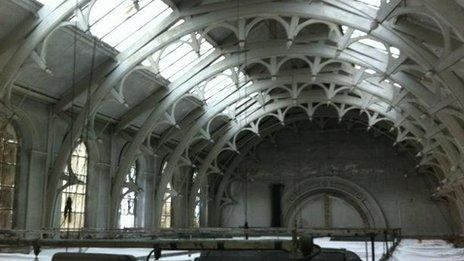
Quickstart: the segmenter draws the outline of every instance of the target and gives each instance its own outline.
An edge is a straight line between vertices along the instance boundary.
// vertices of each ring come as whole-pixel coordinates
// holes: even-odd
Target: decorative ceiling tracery
[[[73,133],[81,133],[104,107],[116,103],[125,110],[115,128],[119,133],[131,126],[137,127],[114,180],[112,195],[116,199],[127,172],[141,147],[153,154],[175,141],[156,196],[159,204],[174,170],[181,164],[198,164],[199,172],[194,187],[198,189],[211,170],[218,155],[225,150],[239,151],[236,141],[237,134],[244,130],[259,134],[260,119],[270,115],[283,122],[288,109],[299,105],[310,116],[322,104],[334,106],[340,118],[354,108],[368,115],[368,127],[385,120],[392,121],[392,128],[397,130],[396,142],[414,141],[422,146],[419,153],[421,165],[429,165],[440,170],[450,182],[462,174],[464,158],[464,99],[463,76],[464,38],[462,8],[456,1],[369,0],[349,1],[328,0],[316,1],[222,1],[214,4],[200,1],[189,8],[179,9],[169,1],[153,0],[135,1],[82,0],[78,1],[58,1],[39,10],[36,19],[8,36],[13,39],[25,38],[2,69],[0,77],[0,92],[3,103],[9,105],[14,82],[29,57],[47,74],[54,74],[47,61],[48,39],[64,27],[71,27],[100,41],[99,48],[112,48],[115,53],[114,62],[96,69],[96,81],[91,87],[91,94],[73,126]],[[131,86],[126,79],[137,72],[144,72],[153,82],[162,86],[137,104],[128,105]],[[50,178],[48,197],[54,198],[54,187],[77,138],[77,134],[61,147]],[[71,108],[74,102],[86,96],[86,86],[78,86],[64,94],[56,103],[57,113]],[[162,124],[172,126],[164,131],[155,146],[150,142],[152,135]],[[195,105],[191,112],[181,104],[185,99]],[[212,128],[212,122],[219,119],[223,122],[222,127]],[[0,45],[0,55],[12,46]],[[88,118],[83,111],[93,115]]]

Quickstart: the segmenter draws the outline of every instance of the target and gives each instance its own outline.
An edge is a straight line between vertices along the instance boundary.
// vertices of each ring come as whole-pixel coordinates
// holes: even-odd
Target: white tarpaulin
[[[427,240],[403,239],[390,259],[392,261],[464,261],[464,248],[456,248],[451,244],[442,240]],[[360,256],[362,260],[366,261],[366,248],[367,250],[367,260],[371,261],[371,246],[369,242],[360,242],[332,241],[328,238],[317,238],[314,243],[326,248],[342,248],[353,252]],[[119,249],[97,248],[83,248],[79,251],[90,253],[98,253],[129,254],[138,257],[146,257],[151,249]],[[44,249],[39,256],[39,261],[49,261],[54,253],[68,251],[77,253],[80,249]],[[24,254],[0,254],[0,261],[34,260],[33,254],[26,255]],[[178,261],[183,260],[192,260],[200,254],[194,254],[190,255],[184,254],[177,256],[173,256],[160,259],[163,260],[174,260]],[[384,242],[376,242],[375,249],[376,259],[379,260],[382,256],[385,250]],[[173,253],[177,251],[163,251],[163,253]]]

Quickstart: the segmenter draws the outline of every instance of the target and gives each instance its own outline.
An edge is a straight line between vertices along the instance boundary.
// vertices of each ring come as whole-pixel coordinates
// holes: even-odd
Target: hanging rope
[[[247,162],[246,166],[245,175],[245,197],[244,216],[244,220],[245,237],[248,241],[249,235],[248,237],[247,229],[249,228],[248,217],[248,175],[249,167]]]
[[[85,206],[87,175],[87,169],[88,165],[87,152],[83,158],[79,153],[74,152],[76,148],[83,149],[79,147],[75,148],[74,145],[74,99],[72,99],[70,111],[71,117],[71,123],[69,135],[70,139],[70,147],[72,150],[67,165],[67,187],[62,192],[62,197],[67,196],[63,212],[63,221],[60,225],[60,227],[65,227],[67,231],[67,237],[69,237],[70,230],[82,227],[84,225],[85,217]],[[90,120],[90,106],[91,90],[93,79],[96,55],[96,41],[93,37],[92,41],[93,45],[92,54],[87,91],[87,98],[86,105],[83,112],[86,116],[87,125],[86,126],[86,138],[89,138],[90,128],[89,124]],[[77,69],[77,55],[78,33],[75,28],[74,32],[73,43],[73,63],[72,84],[71,88],[73,97],[76,97]],[[75,5],[75,12],[79,11],[79,2],[76,0]],[[83,168],[76,171],[72,168],[80,166]],[[77,20],[74,27],[77,28]],[[80,141],[83,142],[82,135]]]
[[[72,188],[69,186],[63,190],[62,196],[67,194],[68,198],[66,202],[64,211],[65,219],[62,224],[66,227],[66,238],[69,238],[70,227],[74,227],[75,221],[71,224],[73,220],[72,217],[72,205],[73,201],[70,193]],[[70,135],[70,143],[71,153],[67,165],[67,184],[70,185],[72,184],[72,179],[71,175],[72,169],[73,150],[74,130],[74,98],[71,101],[70,115],[71,119],[70,133],[67,135]],[[75,89],[76,85],[77,65],[77,44],[78,36],[76,31],[74,29],[73,40],[73,62],[72,85],[72,97],[75,97],[76,94]],[[78,0],[75,0],[75,8],[76,16],[79,7]],[[77,28],[77,19],[75,23],[75,28]],[[75,187],[75,194],[77,191],[77,186],[73,186]],[[66,224],[66,217],[68,221]]]

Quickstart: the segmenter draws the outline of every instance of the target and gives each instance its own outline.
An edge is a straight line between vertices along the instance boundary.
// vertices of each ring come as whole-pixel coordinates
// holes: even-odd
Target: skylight
[[[395,58],[399,58],[400,54],[400,50],[398,48],[394,47],[390,47],[389,49],[392,57]]]
[[[35,0],[45,6],[46,5],[48,5],[56,1],[57,0]]]
[[[238,78],[235,80],[233,80],[237,74],[237,68],[232,68],[234,69],[229,69],[199,84],[189,92],[196,94],[204,100],[207,104],[211,105],[215,104],[219,102],[225,97],[230,95],[238,89],[243,88],[250,85],[253,81],[248,80],[246,76],[242,72],[238,72]],[[237,85],[236,81],[239,83]]]
[[[127,0],[97,0],[91,8],[89,18],[89,24],[91,33],[110,45],[121,51],[130,46],[146,32],[145,28],[153,27],[157,25],[172,12],[171,8],[161,0],[141,0],[137,1]],[[85,11],[89,6],[84,8]]]
[[[235,84],[229,76],[222,74],[220,74],[215,77],[206,83],[205,87],[204,88],[205,96],[205,100],[207,100],[216,94],[227,89],[229,89],[235,85]]]
[[[383,53],[387,54],[387,52],[386,48],[384,44],[378,41],[368,38],[364,38],[360,40],[359,41],[359,42],[371,47],[380,51]]]
[[[214,48],[201,34],[193,33],[183,37],[178,41],[170,45],[151,56],[143,64],[149,64],[156,67],[157,60],[159,61],[158,68],[160,75],[168,80],[173,81],[180,77],[195,66],[203,58],[214,50]]]
[[[379,8],[381,5],[381,0],[356,0],[354,1],[361,2],[376,9],[380,9]]]

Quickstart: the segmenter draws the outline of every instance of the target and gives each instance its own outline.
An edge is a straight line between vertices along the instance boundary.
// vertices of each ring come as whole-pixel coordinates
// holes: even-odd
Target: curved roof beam
[[[377,93],[375,90],[371,90],[372,94],[377,95],[388,101],[388,99],[392,99],[393,101],[393,97],[384,96],[382,92],[383,91],[377,90]],[[309,52],[307,50],[316,50],[317,53],[318,48],[306,46],[302,47],[301,48],[306,50],[305,52]],[[424,124],[424,129],[428,129],[432,130],[437,128],[426,124],[425,126]],[[222,63],[231,62],[235,61],[235,58],[231,58],[226,61],[220,62]],[[355,84],[354,82],[345,82],[346,85],[351,86]],[[420,118],[420,117],[422,113],[421,112],[417,110],[420,115],[416,116],[416,118]],[[309,77],[304,77],[304,80],[308,81],[312,80],[307,78]],[[297,54],[289,51],[291,54],[295,55]],[[342,54],[339,58],[339,60],[343,58]],[[250,50],[248,58],[249,57],[251,56],[251,52]],[[231,66],[226,66],[228,67],[224,67],[224,68],[228,68]],[[411,87],[411,84],[407,85]],[[224,96],[220,99],[225,98]],[[223,69],[223,68],[219,70],[217,71],[219,71]],[[289,80],[287,76],[287,81]]]
[[[212,12],[216,10],[208,10],[209,13],[203,16],[194,18],[188,23],[180,25],[154,39],[153,41],[147,42],[145,46],[129,57],[119,65],[95,93],[93,104],[100,102],[112,86],[123,77],[122,75],[128,72],[133,67],[143,61],[146,57],[170,43],[189,33],[200,30],[212,24],[233,20],[237,18],[230,9]],[[284,10],[288,13],[302,17],[315,17],[322,20],[347,24],[351,27],[368,32],[371,30],[365,25],[370,23],[370,20],[331,6],[320,4],[284,3],[265,3],[267,4],[250,5],[239,15],[242,17],[259,16],[262,12],[263,8],[271,14],[279,15]],[[404,35],[400,36],[396,33],[386,30],[382,24],[375,30],[371,32],[372,35],[400,48],[402,52],[408,54],[427,70],[436,60],[433,56],[422,48],[406,38]]]
[[[72,14],[76,6],[81,6],[89,2],[91,0],[78,0],[74,1],[70,0],[68,1],[63,1],[59,4],[48,7],[47,6],[39,10],[37,19],[32,22],[24,24],[22,30],[15,30],[9,37],[16,41],[21,41],[20,45],[7,63],[2,69],[2,74],[0,74],[0,99],[9,104],[9,100],[13,83],[17,76],[21,67],[37,46],[64,20]],[[7,43],[0,50],[0,52],[3,52],[13,44]],[[19,40],[25,35],[27,35],[24,40]]]
[[[423,140],[423,134],[421,130],[417,129],[415,125],[405,118],[406,117],[400,113],[395,111],[397,119],[392,121],[397,128],[401,124],[407,131],[400,132],[399,135],[403,135],[409,132],[415,136],[417,141],[423,146],[423,152],[432,154],[436,152],[431,148],[433,147],[434,149],[438,146],[431,144],[441,144],[446,142],[438,138],[438,143],[432,142],[434,141]],[[247,121],[248,117],[254,113],[261,110],[266,109],[267,106],[271,106],[274,104],[272,103],[264,105],[256,103],[247,108],[246,114],[241,115],[237,121]],[[384,103],[373,103],[368,106],[380,106],[383,110],[375,112],[378,114],[383,114],[388,113],[388,105]],[[341,108],[334,106],[337,109],[340,119],[350,110],[355,107],[346,108],[343,102]],[[283,122],[286,115],[287,109],[285,110],[281,110],[276,113],[269,114],[275,117],[280,121]],[[383,119],[375,115],[368,114],[369,122],[370,127]],[[444,158],[452,165],[443,168],[447,169],[460,163],[455,161],[454,161],[452,156],[443,154]],[[308,95],[318,97],[324,97],[326,93],[319,91],[304,92],[303,95]],[[307,112],[310,118],[314,112],[321,104],[317,105],[319,106],[304,108]],[[252,123],[250,130],[257,133],[259,128],[260,120],[255,123]],[[353,99],[357,100],[357,98],[341,94],[336,97],[338,99],[346,99],[348,100]],[[320,102],[325,102],[330,105],[333,104],[333,99],[326,98]],[[361,100],[359,107],[361,110],[365,110],[366,103]],[[278,95],[279,99],[289,99],[296,102],[294,98]],[[216,137],[222,137],[223,133],[218,130]],[[233,142],[231,148],[236,148],[235,142]],[[274,103],[280,102],[277,99]],[[397,142],[401,141],[400,137]]]
[[[187,117],[186,122],[195,122],[186,128],[172,132],[161,141],[160,145],[175,135],[184,137],[179,145],[184,144],[190,144],[191,138],[188,134],[191,128],[196,128],[198,133],[193,134],[196,135],[201,134],[201,128],[206,125],[226,108],[231,105],[244,98],[250,97],[250,94],[261,92],[268,92],[273,89],[285,85],[311,82],[309,74],[300,74],[291,76],[280,77],[273,81],[270,80],[258,82],[251,86],[238,90],[231,94],[219,94],[216,100],[216,103],[201,112],[197,112]],[[353,82],[351,78],[346,76],[340,75],[318,75],[314,84],[323,83],[331,83],[343,86],[353,86]],[[386,103],[392,103],[393,95],[385,95],[377,93],[378,89],[373,88],[368,84],[362,82],[356,86],[357,90],[368,95],[376,98],[369,103],[374,103],[377,99]],[[421,118],[421,112],[410,104],[404,103],[405,104],[395,105],[395,110],[408,111],[413,119],[415,119],[422,128],[426,130],[435,128]],[[328,101],[330,101],[331,96],[325,93]],[[432,136],[429,133],[425,133],[424,137]],[[291,96],[290,92],[286,95]],[[181,124],[184,126],[187,124]],[[210,130],[204,130],[207,132]]]
[[[221,176],[221,181],[217,187],[213,203],[214,204],[212,211],[218,211],[223,207],[231,203],[230,198],[227,187],[228,183],[232,179],[236,169],[243,160],[253,148],[264,142],[269,141],[266,137],[272,134],[282,130],[288,126],[284,126],[279,123],[274,124],[266,127],[266,129],[261,132],[263,139],[258,139],[250,137],[243,145],[243,149],[240,149],[240,153],[231,155],[228,161],[229,163],[225,169],[225,172]],[[307,115],[302,115],[295,115],[290,119],[286,119],[286,123],[298,122],[300,121],[307,120]],[[212,226],[219,226],[219,221],[220,216],[217,216],[215,220],[212,220]],[[193,222],[192,216],[190,216],[194,213],[190,209],[189,218],[189,222]],[[391,137],[390,133],[381,132],[386,136]],[[437,176],[437,180],[441,180],[444,178]],[[429,173],[435,175],[440,174],[436,172]],[[362,124],[365,123],[361,121],[358,122]],[[220,215],[220,212],[214,212],[217,213]]]
[[[235,65],[243,63],[243,59],[241,62],[238,58],[237,64],[233,63],[237,59],[231,58],[225,61],[219,62],[211,66],[208,70],[215,70],[217,71],[213,73],[207,72],[202,72],[199,74],[206,74],[206,76],[203,76],[203,79],[207,79],[207,78]],[[413,84],[417,85],[413,79],[403,73],[396,73],[400,75],[396,78],[403,80],[397,80],[395,81],[403,83],[406,78],[406,83],[410,86],[414,86]],[[321,51],[321,47],[319,49],[315,47],[311,48],[308,48],[308,46],[304,46],[306,47],[301,47],[305,49],[306,50],[302,50],[303,54],[308,52],[308,50],[315,51],[317,54],[317,51]],[[340,53],[339,59],[344,59],[348,60],[353,59],[351,55],[346,55],[346,58],[343,52],[341,55]],[[274,55],[282,54],[282,52],[287,52],[292,53],[288,51],[288,50],[292,50],[293,47],[285,51],[286,50],[273,50],[275,51]],[[223,66],[222,68],[216,68],[222,63],[226,63],[228,62],[231,64],[227,66]],[[248,53],[247,57],[250,59],[253,59],[252,50]],[[330,47],[324,46],[323,46],[322,50],[330,49]],[[201,80],[195,79],[195,76],[193,82],[198,82]],[[332,51],[328,53],[332,53],[336,51],[335,50],[330,50]],[[168,174],[169,166],[166,170]],[[153,121],[154,124],[157,121]],[[377,62],[377,66],[380,67],[378,64]],[[267,55],[269,56],[269,52]],[[330,56],[328,55],[328,57],[332,57]],[[402,78],[405,77],[404,79]],[[169,163],[168,166],[170,165]]]
[[[419,137],[417,141],[427,148],[430,147],[430,144],[440,144],[447,155],[446,157],[452,160],[454,167],[460,163],[454,159],[458,156],[451,153],[450,155],[447,151],[452,148],[448,147],[449,140],[443,136],[436,136],[431,140],[426,137],[428,134],[419,129],[413,124],[415,118],[420,117],[420,112],[411,114],[413,121],[410,121],[406,115],[404,115],[400,112],[400,116],[394,126],[398,127],[406,122],[406,126],[412,126],[409,131],[413,134]],[[192,124],[193,126],[188,130],[190,131],[180,134],[183,138],[176,149],[182,150],[182,147],[185,151],[196,139],[201,139],[206,140],[205,143],[209,142],[213,139],[209,138],[214,134],[210,134],[208,129],[204,130],[200,124],[208,120],[207,127],[217,116],[217,114],[210,117],[206,113],[200,118],[196,119],[196,121],[199,125]],[[364,100],[361,106],[367,106],[373,104],[383,105],[389,112],[389,104],[378,100],[373,100],[367,104]],[[269,100],[277,102],[280,99],[293,99],[290,94],[286,94],[284,93],[270,98]],[[327,94],[323,91],[312,91],[309,93],[324,95],[328,104],[332,103],[333,97],[327,97]],[[395,106],[395,111],[408,111],[410,107],[408,104],[402,104],[396,107]],[[343,107],[337,108],[340,117],[341,117],[352,108],[341,106]],[[264,105],[256,102],[251,106],[257,110],[265,106],[269,106],[269,103]],[[190,129],[198,130],[193,138],[189,139],[192,135]],[[369,123],[373,125],[376,122],[377,118],[373,117]],[[187,154],[192,155],[196,154],[199,150],[192,150]],[[170,164],[175,164],[175,158],[170,158]],[[238,115],[237,118],[244,119],[247,115]],[[214,108],[212,108],[206,112],[209,112],[214,113]],[[364,91],[360,91],[361,96],[366,95]],[[255,90],[250,90],[250,92],[260,92]],[[251,109],[247,109],[247,113],[249,113]],[[317,108],[309,108],[308,109],[314,110]],[[231,100],[224,100],[224,102],[228,102]],[[302,95],[306,94],[308,92],[303,92]],[[337,96],[344,96],[343,93]],[[424,153],[429,150],[424,149]],[[310,110],[308,114],[312,113]],[[434,138],[438,143],[433,140]]]
[[[397,32],[387,24],[379,24],[374,30],[369,26],[373,19],[354,13],[321,3],[313,3],[309,5],[305,3],[275,2],[271,3],[250,5],[245,9],[240,11],[239,18],[260,16],[264,9],[266,14],[279,16],[285,9],[285,15],[307,18],[315,18],[326,21],[346,24],[350,27],[367,32],[389,44],[400,48],[402,52],[414,60],[426,71],[432,70],[438,59],[407,36]],[[131,55],[120,60],[119,64],[108,76],[95,92],[87,106],[92,114],[96,113],[101,103],[114,85],[118,83],[124,75],[141,62],[149,55],[183,36],[194,31],[202,30],[211,25],[219,22],[234,21],[237,17],[235,8],[217,10],[207,10],[208,14],[192,18],[189,22],[178,26],[162,34],[153,40],[145,42],[146,38],[138,43],[142,47]],[[185,93],[176,89],[167,98],[160,102],[159,107],[149,117],[157,123],[167,106],[179,98]],[[464,99],[464,91],[456,83],[456,79],[449,75],[444,80],[442,73],[437,73],[435,77],[447,85],[451,82],[452,86],[448,86],[463,104]],[[140,144],[146,137],[145,133],[150,131],[151,125],[141,127],[140,135],[134,137],[134,144]],[[81,114],[76,121],[73,133],[81,133],[86,120],[85,115]],[[138,151],[138,146],[134,146],[130,152]],[[123,164],[122,169],[126,169]],[[115,193],[119,193],[118,189]]]
[[[100,85],[96,84],[92,86],[93,94],[87,104],[83,107],[90,108],[90,115],[95,115],[107,99],[109,93],[116,97],[117,93],[113,87],[126,75],[124,74],[114,73],[117,68],[125,62],[132,64],[125,74],[130,73],[139,63],[132,63],[131,56],[142,48],[144,44],[161,33],[178,20],[178,13],[174,12],[164,19],[162,27],[152,28],[143,35],[142,38],[116,57],[116,62],[107,66],[103,64],[100,68],[96,68],[96,72],[95,79],[104,79]],[[51,220],[52,209],[55,205],[56,193],[55,187],[58,185],[61,175],[62,169],[64,169],[68,158],[74,147],[77,143],[79,137],[87,121],[92,121],[94,117],[88,118],[84,109],[77,118],[70,133],[75,133],[75,136],[67,135],[60,148],[51,172],[46,195],[47,200],[45,200],[47,210],[44,223],[48,224]],[[65,94],[56,105],[55,112],[59,112],[70,106],[74,100],[84,93],[88,87],[86,82],[85,86],[77,86],[76,90]],[[72,11],[74,10],[75,4],[75,0],[66,0],[72,4]],[[100,88],[105,82],[108,83],[105,88]],[[90,0],[79,0],[87,4]],[[119,75],[114,78],[114,74]],[[43,37],[48,36],[45,33]]]
[[[192,191],[197,191],[200,186],[201,182],[204,182],[206,176],[209,168],[213,161],[223,149],[227,142],[231,139],[251,122],[253,122],[279,109],[283,108],[287,108],[289,106],[295,106],[293,100],[287,100],[281,101],[269,105],[266,109],[256,111],[250,115],[248,122],[240,121],[229,128],[222,136],[212,148],[203,162],[200,169],[196,180],[193,186]],[[313,96],[308,96],[307,98],[303,98],[299,99],[297,104],[317,101],[317,98]],[[385,108],[374,106],[369,108],[370,110],[379,112],[380,113],[385,113]],[[385,116],[394,122],[395,118],[392,114],[386,113]],[[356,98],[349,98],[352,99],[351,105],[356,105]],[[195,193],[191,193],[190,200],[194,199]],[[346,101],[334,101],[340,103],[349,103]],[[321,97],[322,99],[322,103],[325,99],[325,97]],[[163,181],[161,181],[160,185],[163,185]],[[359,102],[356,106],[360,106]],[[162,187],[158,192],[164,188]],[[192,203],[195,201],[189,201]]]
[[[216,190],[213,203],[214,205],[212,211],[218,211],[223,207],[227,205],[232,203],[229,198],[230,198],[227,186],[229,182],[232,179],[236,169],[243,160],[247,156],[250,151],[260,144],[264,142],[270,142],[266,137],[278,132],[288,127],[284,126],[279,123],[276,123],[271,126],[267,126],[265,130],[261,131],[263,139],[250,138],[243,145],[243,147],[238,154],[233,154],[228,161],[229,163],[225,169],[226,169],[221,178],[221,180]],[[290,123],[303,121],[308,119],[307,115],[295,115],[290,119],[286,119],[286,123]],[[212,226],[219,226],[220,216],[215,216],[212,222]],[[192,216],[192,212],[193,211],[189,210],[189,222],[193,222]],[[387,133],[381,132],[386,136],[392,136]],[[359,121],[360,124],[365,123],[360,121]],[[214,212],[217,213],[220,215],[220,212]],[[211,211],[211,205],[210,208]]]

